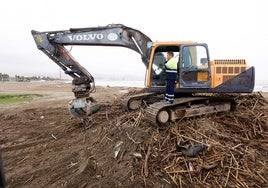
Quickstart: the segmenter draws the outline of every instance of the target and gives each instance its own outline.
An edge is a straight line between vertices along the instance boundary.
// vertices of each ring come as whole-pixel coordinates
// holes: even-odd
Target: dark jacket
[[[177,70],[175,69],[170,69],[165,66],[166,74],[166,80],[177,80]]]

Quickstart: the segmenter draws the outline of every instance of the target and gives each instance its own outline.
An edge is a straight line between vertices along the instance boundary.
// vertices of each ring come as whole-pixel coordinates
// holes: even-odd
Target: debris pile
[[[139,161],[135,163],[136,174],[140,174],[145,186],[153,186],[157,182],[162,182],[162,185],[166,185],[181,187],[202,187],[206,186],[211,187],[262,187],[268,184],[268,119],[268,113],[267,102],[260,93],[249,95],[240,95],[235,97],[236,107],[234,111],[227,113],[195,118],[182,119],[181,121],[175,122],[165,127],[151,129],[150,135],[141,143],[136,145],[136,150],[142,157]],[[127,126],[144,127],[149,126],[142,118],[142,111],[138,111],[134,113],[122,115],[117,121],[117,125]]]
[[[227,113],[222,113],[190,118],[185,118],[161,127],[149,123],[144,115],[144,109],[129,112],[121,105],[120,100],[105,103],[99,111],[91,116],[86,123],[82,123],[71,117],[66,108],[65,102],[55,108],[54,99],[52,106],[46,106],[51,103],[41,103],[37,106],[31,105],[25,110],[24,106],[19,110],[0,114],[0,123],[2,127],[0,140],[7,187],[126,187],[268,187],[268,103],[260,93],[245,95],[230,95],[236,102],[235,110]],[[137,93],[136,89],[129,93]]]

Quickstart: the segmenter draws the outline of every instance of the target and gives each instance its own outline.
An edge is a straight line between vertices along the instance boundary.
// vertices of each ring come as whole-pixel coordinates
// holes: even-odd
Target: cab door
[[[210,88],[211,86],[211,77],[210,62],[209,57],[208,48],[206,44],[192,44],[190,45],[181,45],[180,52],[180,59],[178,67],[180,88]]]

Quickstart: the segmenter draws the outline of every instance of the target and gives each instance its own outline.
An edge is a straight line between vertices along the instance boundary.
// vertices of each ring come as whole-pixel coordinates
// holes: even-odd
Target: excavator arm
[[[45,53],[50,58],[67,74],[73,78],[72,85],[73,83],[73,92],[76,99],[72,100],[69,104],[70,111],[75,117],[84,118],[98,110],[100,106],[90,95],[95,89],[94,78],[87,70],[76,61],[65,47],[65,46],[70,45],[102,46],[119,46],[128,48],[138,52],[141,56],[142,61],[147,68],[148,68],[150,53],[150,48],[147,47],[151,39],[140,31],[130,28],[120,24],[112,24],[102,27],[80,28],[58,31],[39,32],[32,29],[32,34],[38,49]]]

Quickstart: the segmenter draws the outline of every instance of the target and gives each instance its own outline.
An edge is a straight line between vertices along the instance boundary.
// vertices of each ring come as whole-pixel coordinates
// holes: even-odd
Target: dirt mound
[[[66,103],[60,103],[56,106],[44,105],[36,107],[19,109],[5,113],[0,113],[1,135],[0,141],[6,177],[7,187],[121,187],[252,187],[262,187],[267,186],[268,180],[267,172],[268,156],[267,148],[268,144],[267,102],[259,93],[251,95],[235,97],[237,103],[236,110],[229,113],[183,119],[163,127],[158,127],[147,122],[142,109],[132,112],[126,111],[120,104],[118,97],[112,102],[104,104],[98,112],[90,117],[88,126],[84,126],[79,120],[72,118],[66,109]]]

